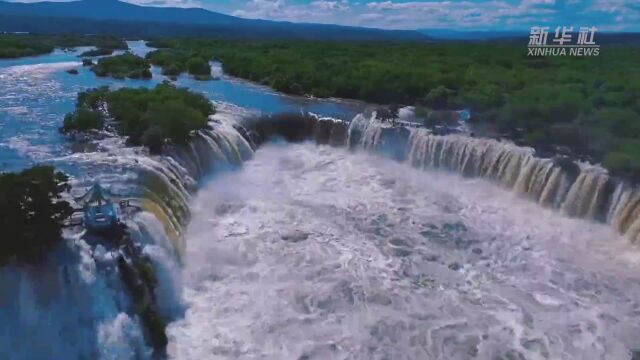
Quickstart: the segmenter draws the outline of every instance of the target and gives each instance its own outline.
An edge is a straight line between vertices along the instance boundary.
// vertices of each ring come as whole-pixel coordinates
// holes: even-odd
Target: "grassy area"
[[[416,105],[435,110],[468,108],[472,110],[472,120],[491,126],[499,133],[508,133],[515,139],[534,146],[551,145],[568,147],[577,152],[603,160],[608,167],[621,173],[636,172],[640,167],[640,62],[640,48],[609,45],[602,48],[598,57],[528,57],[525,43],[477,43],[417,44],[312,42],[290,41],[173,40],[163,39],[150,44],[187,53],[193,52],[210,59],[221,60],[227,73],[267,85],[285,93],[360,99],[378,103]]]
[[[127,45],[125,41],[119,38],[108,36],[75,36],[71,35],[65,36],[48,36],[34,35],[12,34],[0,34],[0,58],[15,58],[46,54],[52,52],[56,47],[63,48],[68,48],[80,46],[94,46],[105,49],[128,49]]]
[[[211,102],[202,95],[165,83],[157,86],[153,89],[138,88],[140,89],[123,88],[112,91],[106,87],[91,90],[79,93],[76,110],[72,113],[66,115],[61,132],[66,133],[77,131],[82,132],[94,129],[103,129],[107,123],[107,119],[112,119],[119,132],[123,135],[128,136],[128,143],[132,145],[143,145],[147,147],[154,153],[160,153],[165,143],[184,144],[188,142],[195,131],[206,127],[208,122],[208,116],[213,114],[215,110]]]
[[[3,230],[3,235],[0,241],[0,263],[13,259],[24,261],[36,261],[61,240],[62,223],[73,211],[69,203],[60,199],[60,194],[69,189],[66,176],[59,172],[55,172],[52,167],[38,166],[23,171],[19,173],[0,173],[0,226]]]
[[[91,69],[96,75],[101,77],[110,76],[117,79],[123,79],[126,77],[134,79],[150,79],[152,76],[149,62],[143,58],[126,52],[125,54],[100,58],[97,62]]]

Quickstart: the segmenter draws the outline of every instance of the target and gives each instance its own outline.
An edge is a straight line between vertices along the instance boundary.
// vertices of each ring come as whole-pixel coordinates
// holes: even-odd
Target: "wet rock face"
[[[332,123],[328,121],[317,121],[314,126],[313,137],[317,144],[329,144],[331,139],[331,135]]]
[[[297,230],[295,230],[282,234],[281,236],[282,240],[294,243],[300,242],[306,240],[309,236],[309,234],[305,232]]]
[[[248,120],[245,127],[253,133],[253,139],[257,146],[269,141],[280,138],[288,142],[301,142],[311,137],[316,119],[310,115],[306,115],[287,113],[266,117],[262,117]]]
[[[262,117],[254,119],[249,119],[242,127],[246,129],[242,135],[249,139],[251,143],[257,146],[274,139],[280,139],[290,142],[299,142],[307,140],[313,140],[318,144],[325,144],[335,146],[345,146],[347,139],[348,127],[346,123],[332,119],[320,119],[308,114],[296,114],[286,113],[268,117]]]
[[[163,358],[166,354],[166,347],[168,343],[168,339],[166,333],[166,321],[161,314],[157,299],[155,294],[155,290],[158,285],[158,279],[156,276],[156,271],[149,257],[143,254],[140,246],[134,244],[131,237],[125,233],[119,237],[121,244],[121,252],[117,260],[117,267],[122,281],[131,299],[133,307],[132,311],[136,313],[139,317],[142,325],[145,337],[154,350],[154,356],[157,358]]]
[[[578,176],[580,172],[580,168],[575,162],[575,161],[567,157],[562,157],[558,156],[558,157],[553,158],[554,165],[559,166],[569,177],[573,181]]]
[[[330,138],[329,144],[333,146],[345,146],[347,141],[348,133],[348,127],[347,123],[343,122],[332,122]]]
[[[348,130],[348,135],[347,144],[349,149],[352,150],[356,149],[359,145],[362,139],[362,134],[363,136],[362,130],[358,128],[353,127]]]
[[[404,127],[390,127],[381,129],[380,138],[377,149],[376,150],[385,156],[386,156],[399,161],[404,161],[406,157],[406,149],[410,134],[410,130]]]
[[[348,128],[345,122],[321,119],[319,119],[314,122],[313,138],[317,144],[324,144],[334,146],[342,146],[346,145]]]

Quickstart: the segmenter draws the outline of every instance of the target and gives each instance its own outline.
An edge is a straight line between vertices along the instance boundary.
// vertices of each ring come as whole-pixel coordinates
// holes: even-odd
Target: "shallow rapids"
[[[168,326],[170,358],[184,359],[629,359],[629,349],[640,345],[640,289],[638,251],[606,225],[565,218],[483,180],[467,180],[455,174],[416,170],[404,164],[365,154],[309,144],[264,146],[242,169],[217,176],[194,200],[192,221],[188,228],[182,279],[186,316]]]

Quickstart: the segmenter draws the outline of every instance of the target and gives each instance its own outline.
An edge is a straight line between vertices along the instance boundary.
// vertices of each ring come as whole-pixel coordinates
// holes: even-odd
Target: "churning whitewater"
[[[606,225],[566,218],[482,179],[465,179],[456,174],[414,169],[405,164],[360,152],[353,154],[346,150],[304,143],[291,145],[270,144],[260,149],[242,169],[221,174],[198,193],[192,204],[192,220],[186,232],[186,249],[182,279],[186,316],[170,324],[168,354],[177,359],[628,359],[629,349],[637,346],[640,338],[640,290],[638,252]]]

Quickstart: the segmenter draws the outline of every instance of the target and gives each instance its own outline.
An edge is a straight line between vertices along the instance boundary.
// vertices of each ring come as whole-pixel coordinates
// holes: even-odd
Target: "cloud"
[[[333,17],[336,13],[348,11],[350,8],[347,0],[334,1],[328,0],[315,0],[305,4],[289,4],[284,0],[251,0],[243,9],[239,9],[233,12],[232,15],[247,18],[259,18],[277,20],[313,22],[318,22],[322,23],[333,22]]]
[[[635,24],[635,31],[640,30],[640,3],[635,0],[595,0],[585,12],[587,14],[592,18],[597,19],[607,18],[608,19],[614,20],[611,24],[597,26],[601,29],[612,30],[628,30],[627,24]]]
[[[559,26],[569,25],[584,26],[600,25],[611,28],[615,21],[622,21],[622,25],[616,25],[616,29],[628,27],[633,22],[640,24],[640,16],[637,15],[640,5],[633,5],[634,0],[453,0],[400,1],[396,0],[370,1],[354,1],[349,3],[343,0],[311,0],[305,4],[297,0],[252,0],[247,5],[233,13],[237,16],[281,20],[361,25],[374,27],[408,29],[423,28],[484,29],[525,29],[536,25]]]
[[[331,1],[321,0],[311,1],[311,6],[315,8],[319,9],[323,11],[345,11],[349,9],[348,1]]]
[[[454,28],[488,28],[506,26],[512,27],[517,21],[526,18],[536,17],[544,18],[555,13],[556,0],[522,0],[516,3],[503,0],[458,1],[420,1],[398,2],[388,0],[371,2],[366,5],[368,9],[385,13],[385,18],[378,21],[385,23],[385,27],[394,27],[401,26],[407,28],[417,27]],[[521,22],[521,27],[529,26]]]
[[[360,23],[372,21],[376,21],[384,18],[384,15],[377,13],[366,13],[359,15],[357,18],[358,23]]]

